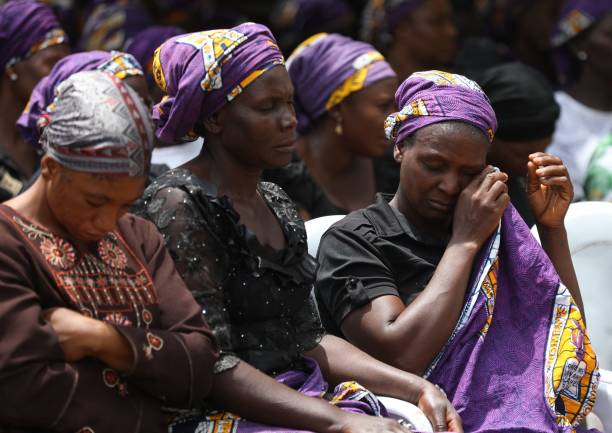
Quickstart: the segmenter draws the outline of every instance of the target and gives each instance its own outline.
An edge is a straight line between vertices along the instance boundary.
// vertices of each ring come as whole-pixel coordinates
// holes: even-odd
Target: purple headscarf
[[[42,132],[40,142],[46,154],[68,168],[83,172],[130,176],[142,176],[148,173],[154,139],[152,122],[146,106],[133,89],[111,74],[100,71],[82,71],[71,76],[58,86],[54,102],[46,115],[49,120]]]
[[[120,79],[133,76],[142,76],[143,72],[137,61],[129,54],[118,52],[93,51],[73,54],[66,57],[58,62],[47,76],[36,85],[24,110],[17,122],[17,126],[26,141],[35,147],[39,147],[40,128],[44,125],[44,113],[48,106],[52,103],[55,96],[55,91],[58,85],[72,75],[80,71],[99,70],[110,73]]]
[[[149,84],[153,84],[152,66],[155,49],[167,40],[175,36],[185,33],[181,28],[170,26],[151,26],[140,32],[135,35],[124,44],[123,51],[133,55],[142,66]]]
[[[0,8],[0,67],[2,71],[26,59],[41,50],[52,46],[67,43],[67,38],[58,21],[50,8],[41,3],[31,0],[10,0]]]
[[[132,4],[127,5],[119,2],[115,3],[98,3],[92,10],[85,23],[79,44],[80,49],[84,51],[99,50],[121,50],[126,42],[139,32],[152,24],[152,21],[146,10],[136,5]]]
[[[612,12],[612,2],[609,0],[570,0],[565,2],[561,10],[558,21],[553,32],[551,40],[553,46],[558,47],[564,44],[593,25],[597,21],[608,13]]]
[[[379,52],[369,44],[362,42],[337,34],[320,33],[311,37],[298,46],[287,62],[287,67],[295,89],[296,109],[298,117],[298,130],[302,133],[308,130],[316,120],[351,94],[385,78],[396,77],[395,73]]]
[[[386,42],[385,39],[390,39],[393,32],[401,22],[410,12],[424,4],[426,0],[370,0],[365,7],[362,22],[362,38],[367,41],[373,43],[377,42],[381,43]]]
[[[572,61],[574,54],[568,49],[566,43],[591,27],[599,20],[607,14],[612,12],[612,2],[609,0],[570,0],[565,2],[560,13],[558,21],[551,37],[551,42],[554,49],[554,59],[561,84],[565,85],[570,84],[577,74]]]
[[[491,142],[497,127],[496,116],[487,96],[475,82],[461,75],[438,71],[426,71],[414,73],[402,83],[396,92],[395,99],[400,111],[390,115],[385,122],[385,132],[388,138],[397,145],[418,130],[431,124],[448,121],[460,121],[473,125],[482,131]]]
[[[264,25],[253,23],[245,23],[231,29],[223,29],[200,32],[177,36],[167,41],[156,50],[153,65],[153,73],[157,84],[166,95],[153,109],[153,118],[157,124],[157,135],[162,141],[170,143],[193,140],[197,137],[193,129],[198,121],[208,118],[243,91],[245,87],[258,77],[274,66],[284,64],[284,59],[271,32]]]

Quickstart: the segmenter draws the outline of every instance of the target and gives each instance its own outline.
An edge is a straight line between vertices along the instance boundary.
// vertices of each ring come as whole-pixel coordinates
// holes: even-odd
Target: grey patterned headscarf
[[[135,91],[110,74],[99,71],[87,71],[74,74],[57,87],[55,101],[47,108],[47,125],[42,132],[41,143],[46,154],[64,166],[77,171],[128,176],[142,176],[148,173],[153,145],[153,125],[146,106],[140,99]]]

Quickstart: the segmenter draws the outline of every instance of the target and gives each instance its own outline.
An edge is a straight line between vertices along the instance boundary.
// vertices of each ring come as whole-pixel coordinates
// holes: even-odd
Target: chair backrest
[[[598,356],[600,367],[612,371],[612,321],[609,317],[612,306],[612,203],[602,202],[580,202],[571,204],[565,221],[572,258],[580,286],[583,299],[590,338]],[[533,226],[532,232],[538,239],[537,230]]]
[[[316,257],[321,237],[330,226],[344,217],[346,215],[331,215],[317,218],[307,221],[305,224],[307,235],[308,252],[311,256]]]

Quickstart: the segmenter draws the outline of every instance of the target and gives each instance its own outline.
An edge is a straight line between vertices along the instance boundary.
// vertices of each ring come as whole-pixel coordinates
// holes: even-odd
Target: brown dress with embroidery
[[[215,341],[201,314],[201,308],[193,298],[178,274],[155,226],[139,217],[129,214],[120,219],[117,230],[84,250],[79,250],[71,243],[29,222],[5,205],[0,205],[0,423],[23,427],[33,427],[55,432],[122,433],[165,433],[167,429],[160,403],[186,405],[204,398],[210,391],[213,365],[218,357]],[[72,363],[66,362],[56,334],[41,317],[42,311],[55,307],[65,307],[113,324],[132,346],[134,361],[128,374],[119,374],[94,358]]]

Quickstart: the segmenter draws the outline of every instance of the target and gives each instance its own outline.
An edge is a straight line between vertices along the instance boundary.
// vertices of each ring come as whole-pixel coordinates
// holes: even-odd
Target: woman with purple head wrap
[[[154,109],[158,138],[174,143],[200,135],[205,138],[201,155],[181,167],[162,174],[146,189],[139,211],[157,225],[182,275],[201,306],[221,345],[221,356],[216,365],[211,404],[224,412],[177,412],[171,427],[174,432],[191,432],[222,427],[239,433],[304,431],[331,432],[336,424],[341,431],[357,432],[374,431],[401,433],[407,431],[399,423],[382,417],[386,413],[373,395],[359,384],[344,381],[355,378],[373,390],[417,403],[432,420],[441,418],[457,431],[461,431],[459,418],[439,391],[417,377],[379,363],[343,341],[323,334],[311,293],[315,264],[307,252],[305,227],[293,203],[277,185],[259,181],[262,170],[286,165],[291,159],[296,139],[296,119],[293,104],[293,87],[274,37],[264,25],[248,23],[229,29],[213,30],[174,37],[158,48],[154,61],[154,78],[166,95]],[[330,397],[322,398],[328,390]]]
[[[555,51],[559,79],[563,86],[555,95],[557,101],[561,108],[560,115],[549,151],[561,157],[566,162],[574,187],[576,201],[584,197],[583,185],[587,176],[587,169],[592,156],[599,143],[612,129],[612,84],[610,80],[612,69],[610,58],[612,54],[612,2],[608,0],[567,0],[562,9],[552,40]]]
[[[0,388],[13,390],[1,398],[0,424],[59,432],[112,432],[167,433],[167,425],[161,404],[188,405],[205,397],[211,389],[212,367],[218,355],[215,341],[201,314],[201,310],[182,281],[155,225],[126,212],[142,194],[149,169],[154,133],[148,109],[134,90],[113,75],[100,71],[85,71],[74,74],[59,85],[40,140],[44,153],[41,163],[41,175],[31,188],[0,206],[0,326],[7,332],[0,345]]]
[[[379,195],[375,204],[351,214],[330,228],[322,238],[318,253],[319,265],[315,289],[322,321],[329,332],[346,338],[374,356],[404,370],[423,375],[442,388],[460,411],[466,432],[504,432],[511,431],[560,433],[576,427],[593,405],[594,388],[585,385],[598,381],[597,363],[581,317],[582,302],[569,251],[563,220],[572,198],[572,187],[562,160],[544,153],[531,154],[523,169],[528,171],[528,197],[545,251],[533,241],[528,228],[511,206],[506,184],[507,175],[485,163],[498,124],[487,96],[476,83],[460,75],[437,71],[416,72],[401,84],[395,95],[399,110],[388,117],[384,130],[395,146],[394,157],[401,165],[401,183],[394,196]],[[571,372],[552,374],[559,365],[578,362],[584,370],[570,381]],[[571,324],[562,317],[551,319],[551,311],[563,302],[565,313],[573,318]],[[545,340],[553,331],[561,333],[553,342]],[[579,382],[580,392],[569,392]],[[539,325],[525,326],[525,320]]]
[[[66,35],[50,8],[41,3],[31,0],[10,0],[0,7],[0,113],[0,171],[0,201],[6,200],[19,191],[22,182],[34,172],[39,158],[34,149],[22,141],[15,126],[15,122],[24,108],[32,90],[37,82],[46,75],[58,60],[69,53]]]
[[[445,68],[451,65],[455,56],[457,32],[453,20],[451,2],[447,0],[369,0],[364,11],[362,36],[364,40],[373,44],[385,55],[393,68],[397,73],[400,80],[407,78],[413,72],[426,69],[437,68]]]
[[[118,52],[92,51],[73,54],[64,58],[57,63],[48,75],[37,84],[32,93],[29,101],[17,122],[17,126],[26,141],[35,148],[39,148],[40,129],[45,126],[47,119],[46,112],[48,107],[54,100],[57,88],[61,83],[72,75],[80,71],[97,70],[109,73],[131,85],[145,102],[149,99],[142,69],[134,57],[129,54]]]
[[[384,156],[386,151],[390,153],[391,147],[381,128],[385,118],[393,109],[393,94],[397,85],[396,74],[380,53],[369,44],[351,39],[342,35],[321,33],[313,36],[300,44],[288,60],[288,70],[295,89],[296,110],[300,135],[297,150],[308,170],[335,208],[354,210],[370,204],[376,192],[384,188],[388,177],[384,171],[377,170],[376,159]]]

